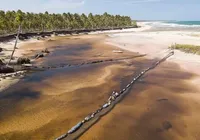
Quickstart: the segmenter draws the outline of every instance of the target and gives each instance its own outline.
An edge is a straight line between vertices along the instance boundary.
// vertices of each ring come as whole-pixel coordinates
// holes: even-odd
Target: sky
[[[200,20],[200,0],[0,0],[0,10],[16,10],[20,9],[26,12],[32,12],[36,13],[48,11],[50,13],[61,13],[65,12],[80,13],[84,13],[89,14],[87,13],[101,14],[107,12],[110,14],[117,14],[130,16],[132,19],[139,20]]]

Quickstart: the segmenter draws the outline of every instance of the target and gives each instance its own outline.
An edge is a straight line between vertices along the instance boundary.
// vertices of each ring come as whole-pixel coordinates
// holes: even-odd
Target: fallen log
[[[39,53],[35,55],[35,59],[41,58],[45,56],[44,55],[43,53]]]

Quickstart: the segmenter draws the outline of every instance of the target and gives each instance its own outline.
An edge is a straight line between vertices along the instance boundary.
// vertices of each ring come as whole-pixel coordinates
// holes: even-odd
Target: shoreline
[[[19,72],[17,71],[16,71],[12,73],[7,73],[11,75],[12,76],[3,78],[5,74],[0,74],[0,92],[2,92],[7,89],[11,86],[15,84],[20,81],[21,77],[22,78],[24,77],[21,75],[16,74]],[[0,54],[1,54],[0,59],[3,60],[4,63],[8,62],[8,60],[12,52],[14,45],[14,39],[13,41],[5,42],[7,43],[2,43],[0,44],[0,48],[4,49],[3,50]],[[25,50],[21,49],[21,45],[22,46],[35,42],[39,42],[38,40],[31,38],[33,39],[29,39],[24,41],[19,41],[17,45],[17,48],[13,57],[16,59],[20,57],[23,57],[27,52]],[[18,75],[18,76],[14,76],[17,75]]]
[[[196,45],[200,45],[200,40],[199,36],[193,36],[193,34],[199,34],[198,32],[186,31],[160,31],[158,32],[150,32],[128,33],[124,33],[111,35],[107,38],[105,42],[109,45],[113,45],[122,49],[133,52],[137,52],[141,54],[145,54],[147,59],[152,59],[161,58],[165,53],[169,51],[168,47],[175,43],[179,44]],[[191,72],[197,75],[196,84],[200,79],[200,71],[197,70],[200,69],[200,55],[186,53],[179,50],[174,50],[175,54],[176,55],[172,56],[169,60],[166,61],[178,64],[184,70],[188,72]]]
[[[19,38],[20,40],[24,40],[29,39],[33,37],[45,36],[50,37],[50,36],[55,34],[60,35],[64,35],[81,34],[86,34],[88,33],[102,31],[100,32],[106,31],[119,30],[135,28],[140,28],[137,26],[138,27],[134,26],[133,26],[131,27],[117,27],[109,28],[93,29],[85,29],[75,30],[77,29],[73,30],[64,30],[54,31],[38,32],[32,32],[24,33],[20,33]],[[15,39],[16,34],[12,34],[8,35],[4,35],[0,36],[0,42],[7,42],[11,40]]]

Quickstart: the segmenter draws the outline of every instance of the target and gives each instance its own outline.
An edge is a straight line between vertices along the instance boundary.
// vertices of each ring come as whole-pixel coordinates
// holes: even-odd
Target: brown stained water
[[[124,140],[124,139],[129,140],[188,140],[193,139],[197,140],[200,134],[198,118],[200,117],[200,113],[198,111],[200,108],[200,104],[189,98],[190,94],[194,93],[198,94],[198,91],[195,86],[188,84],[187,81],[188,80],[195,77],[196,75],[186,72],[182,71],[176,64],[164,63],[158,67],[154,70],[150,72],[142,78],[142,80],[133,86],[130,92],[111,112],[101,119],[101,121],[95,125],[80,138],[80,140],[91,140],[89,139],[98,140],[107,140],[111,139]],[[187,99],[182,97],[183,93],[187,95]]]
[[[67,132],[69,129],[106,102],[113,90],[119,90],[128,84],[133,76],[138,74],[143,69],[151,65],[155,60],[147,60],[143,58],[125,60],[78,66],[74,66],[47,70],[36,72],[29,74],[19,82],[0,94],[0,139],[21,140],[48,140],[53,139]],[[91,140],[104,140],[109,139],[123,140],[127,139],[146,140],[167,140],[165,139],[176,140],[190,138],[197,138],[198,134],[198,124],[197,119],[200,115],[199,113],[193,114],[195,119],[189,119],[190,113],[200,109],[199,103],[195,103],[182,97],[181,95],[185,94],[197,92],[195,88],[186,81],[196,76],[192,74],[183,71],[175,64],[165,63],[147,74],[136,84],[132,88],[122,101],[114,107],[114,109],[105,116],[78,139]],[[81,63],[94,60],[99,60],[120,58],[124,58],[137,55],[137,54],[124,51],[122,54],[115,54],[111,51],[116,48],[101,43],[102,38],[93,37],[94,39],[89,38],[75,39],[60,39],[59,41],[45,42],[42,47],[48,47],[52,51],[47,57],[40,59],[35,63],[38,65],[59,65],[62,63]],[[168,124],[167,121],[171,124],[173,128],[163,127],[163,124]],[[156,101],[163,98],[168,99],[165,101]],[[195,107],[192,111],[191,106],[194,105]]]
[[[124,77],[133,73],[133,69],[128,67],[127,62],[122,61],[114,62],[107,62],[103,63],[79,66],[74,66],[47,70],[36,72],[29,74],[19,82],[0,94],[0,139],[15,139],[19,140],[36,139],[53,139],[64,133],[90,113],[97,109],[102,103],[103,105],[114,89],[119,90],[120,88],[120,80]],[[82,44],[76,40],[78,45],[68,41],[65,48],[64,43],[54,47],[49,48],[53,51],[45,58],[40,59],[35,63],[39,65],[46,65],[48,66],[54,64],[59,65],[64,62],[71,63],[81,63],[86,61],[109,59],[123,57],[135,56],[135,53],[125,52],[122,54],[113,54],[112,51],[114,47],[106,46],[99,42],[95,43],[90,40],[84,40]],[[61,61],[57,61],[58,58]]]
[[[65,46],[57,46],[53,52],[46,57],[45,58],[45,62],[42,64],[47,65],[51,65],[49,66],[53,65],[64,64],[69,64],[69,63],[71,64],[75,62],[78,63],[80,63],[80,61],[85,62],[82,60],[86,60],[84,58],[84,53],[85,53],[92,49],[91,45],[89,44],[76,45],[72,44],[73,45]]]

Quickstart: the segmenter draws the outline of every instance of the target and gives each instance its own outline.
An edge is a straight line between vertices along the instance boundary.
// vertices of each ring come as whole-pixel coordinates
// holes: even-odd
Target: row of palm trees
[[[57,14],[49,14],[48,12],[36,14],[36,13],[23,12],[20,10],[16,11],[0,11],[0,34],[6,34],[13,33],[17,31],[19,25],[21,25],[23,29],[23,32],[44,31],[60,30],[81,29],[88,29],[103,28],[122,27],[133,26],[137,26],[136,22],[132,22],[131,18],[127,16],[113,15],[107,14],[109,13],[105,13],[102,15],[94,15],[91,13],[88,15],[82,14],[80,15],[76,13],[74,14],[69,13]]]

